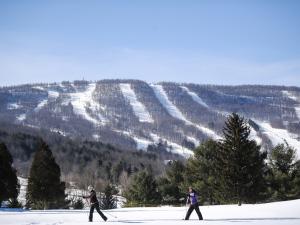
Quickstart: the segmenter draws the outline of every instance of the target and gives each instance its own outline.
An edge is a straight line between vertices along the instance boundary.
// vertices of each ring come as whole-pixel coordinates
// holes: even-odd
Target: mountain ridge
[[[239,113],[247,119],[251,120],[251,136],[265,148],[269,149],[273,146],[285,140],[300,152],[300,88],[294,86],[256,85],[238,85],[234,86],[218,85],[205,85],[189,83],[179,83],[169,82],[149,83],[139,80],[106,79],[92,82],[83,80],[70,82],[66,81],[59,83],[42,83],[0,87],[0,121],[9,121],[27,126],[47,128],[51,131],[75,138],[80,137],[115,144],[124,148],[147,149],[148,145],[155,143],[164,143],[170,151],[183,155],[187,157],[192,154],[192,149],[197,145],[208,138],[218,139],[222,138],[222,128],[227,115],[233,112]]]

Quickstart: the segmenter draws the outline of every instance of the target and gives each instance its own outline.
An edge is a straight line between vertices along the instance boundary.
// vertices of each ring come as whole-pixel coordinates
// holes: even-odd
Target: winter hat
[[[88,187],[89,192],[90,190],[91,192],[94,188],[90,185]]]

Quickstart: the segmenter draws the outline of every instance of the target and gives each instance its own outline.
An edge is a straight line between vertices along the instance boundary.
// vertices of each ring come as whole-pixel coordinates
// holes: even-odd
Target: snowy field
[[[264,204],[250,205],[244,205],[240,206],[234,205],[212,206],[204,206],[200,208],[205,221],[198,221],[194,211],[189,221],[182,220],[185,214],[186,207],[168,207],[146,208],[126,208],[103,211],[108,218],[107,222],[102,221],[98,214],[94,213],[94,223],[88,223],[88,210],[54,210],[36,211],[0,210],[0,225],[14,225],[18,224],[23,225],[70,225],[74,224],[78,225],[103,223],[114,224],[132,224],[159,225],[199,224],[218,225],[222,224],[243,225],[247,224],[252,225],[278,225],[282,224],[291,225],[300,225],[300,200]]]

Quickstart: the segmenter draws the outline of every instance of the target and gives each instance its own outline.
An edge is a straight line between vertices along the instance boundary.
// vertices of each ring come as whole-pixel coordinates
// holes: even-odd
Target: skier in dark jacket
[[[96,192],[95,192],[93,187],[92,186],[88,186],[88,190],[90,191],[90,195],[87,196],[83,196],[83,198],[89,198],[90,200],[90,206],[91,204],[90,209],[89,218],[89,222],[92,222],[93,220],[93,214],[95,208],[96,210],[105,222],[107,219],[107,217],[100,211],[99,204],[98,200],[96,196]]]
[[[189,220],[189,218],[193,210],[195,209],[196,212],[199,218],[199,220],[203,220],[203,218],[199,208],[198,199],[197,200],[198,196],[197,194],[190,186],[189,188],[189,193],[187,195],[187,204],[191,205],[190,206],[188,210],[186,215],[185,220]]]

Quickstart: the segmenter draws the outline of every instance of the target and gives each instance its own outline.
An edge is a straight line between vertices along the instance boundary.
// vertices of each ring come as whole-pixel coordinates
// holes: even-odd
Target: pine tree
[[[104,190],[104,194],[105,195],[101,196],[100,207],[102,209],[112,209],[117,208],[117,198],[114,196],[113,195],[117,194],[117,190],[112,186],[113,185],[107,184]]]
[[[270,179],[272,196],[271,195],[271,200],[286,200],[295,198],[298,195],[295,187],[299,186],[297,185],[299,177],[299,173],[298,169],[300,169],[298,163],[295,163],[296,157],[296,151],[285,142],[285,144],[280,144],[274,147],[271,152],[269,156],[269,162],[271,170],[271,174],[272,174]]]
[[[161,195],[162,194],[164,202],[167,203],[180,203],[180,201],[184,196],[185,198],[185,194],[180,188],[184,179],[183,177],[185,168],[182,162],[177,160],[175,160],[168,163],[166,170],[166,175],[158,180],[158,184]]]
[[[4,201],[10,199],[14,201],[17,198],[19,191],[20,186],[19,185],[16,173],[16,170],[12,167],[13,161],[13,159],[5,144],[4,143],[0,143],[0,208],[1,206],[2,201]]]
[[[185,173],[185,178],[184,187],[186,191],[188,186],[192,186],[196,190],[199,192],[199,200],[203,202],[209,202],[209,204],[215,204],[223,201],[222,197],[219,191],[219,175],[215,168],[217,161],[218,143],[211,139],[204,142],[198,147],[194,151],[194,156],[190,158],[187,162]]]
[[[125,198],[126,197],[128,201],[128,205],[154,205],[159,203],[161,199],[161,198],[160,194],[157,189],[157,184],[152,174],[146,171],[141,171],[133,177],[133,180],[125,194]]]
[[[262,194],[265,188],[264,175],[266,168],[265,160],[267,155],[265,152],[260,152],[260,146],[258,146],[254,140],[249,140],[250,128],[244,119],[234,112],[228,118],[223,129],[224,140],[220,141],[218,150],[217,159],[218,163],[216,165],[218,174],[220,175],[221,187],[223,192],[224,198],[232,202],[236,202],[240,205],[244,202],[250,203],[258,201],[263,197]]]
[[[60,181],[61,172],[59,167],[55,160],[53,155],[47,144],[42,141],[42,142],[39,148],[36,152],[33,159],[28,180],[27,194],[26,195],[27,207],[37,209],[60,208],[64,208],[66,205],[65,196],[65,183]]]

